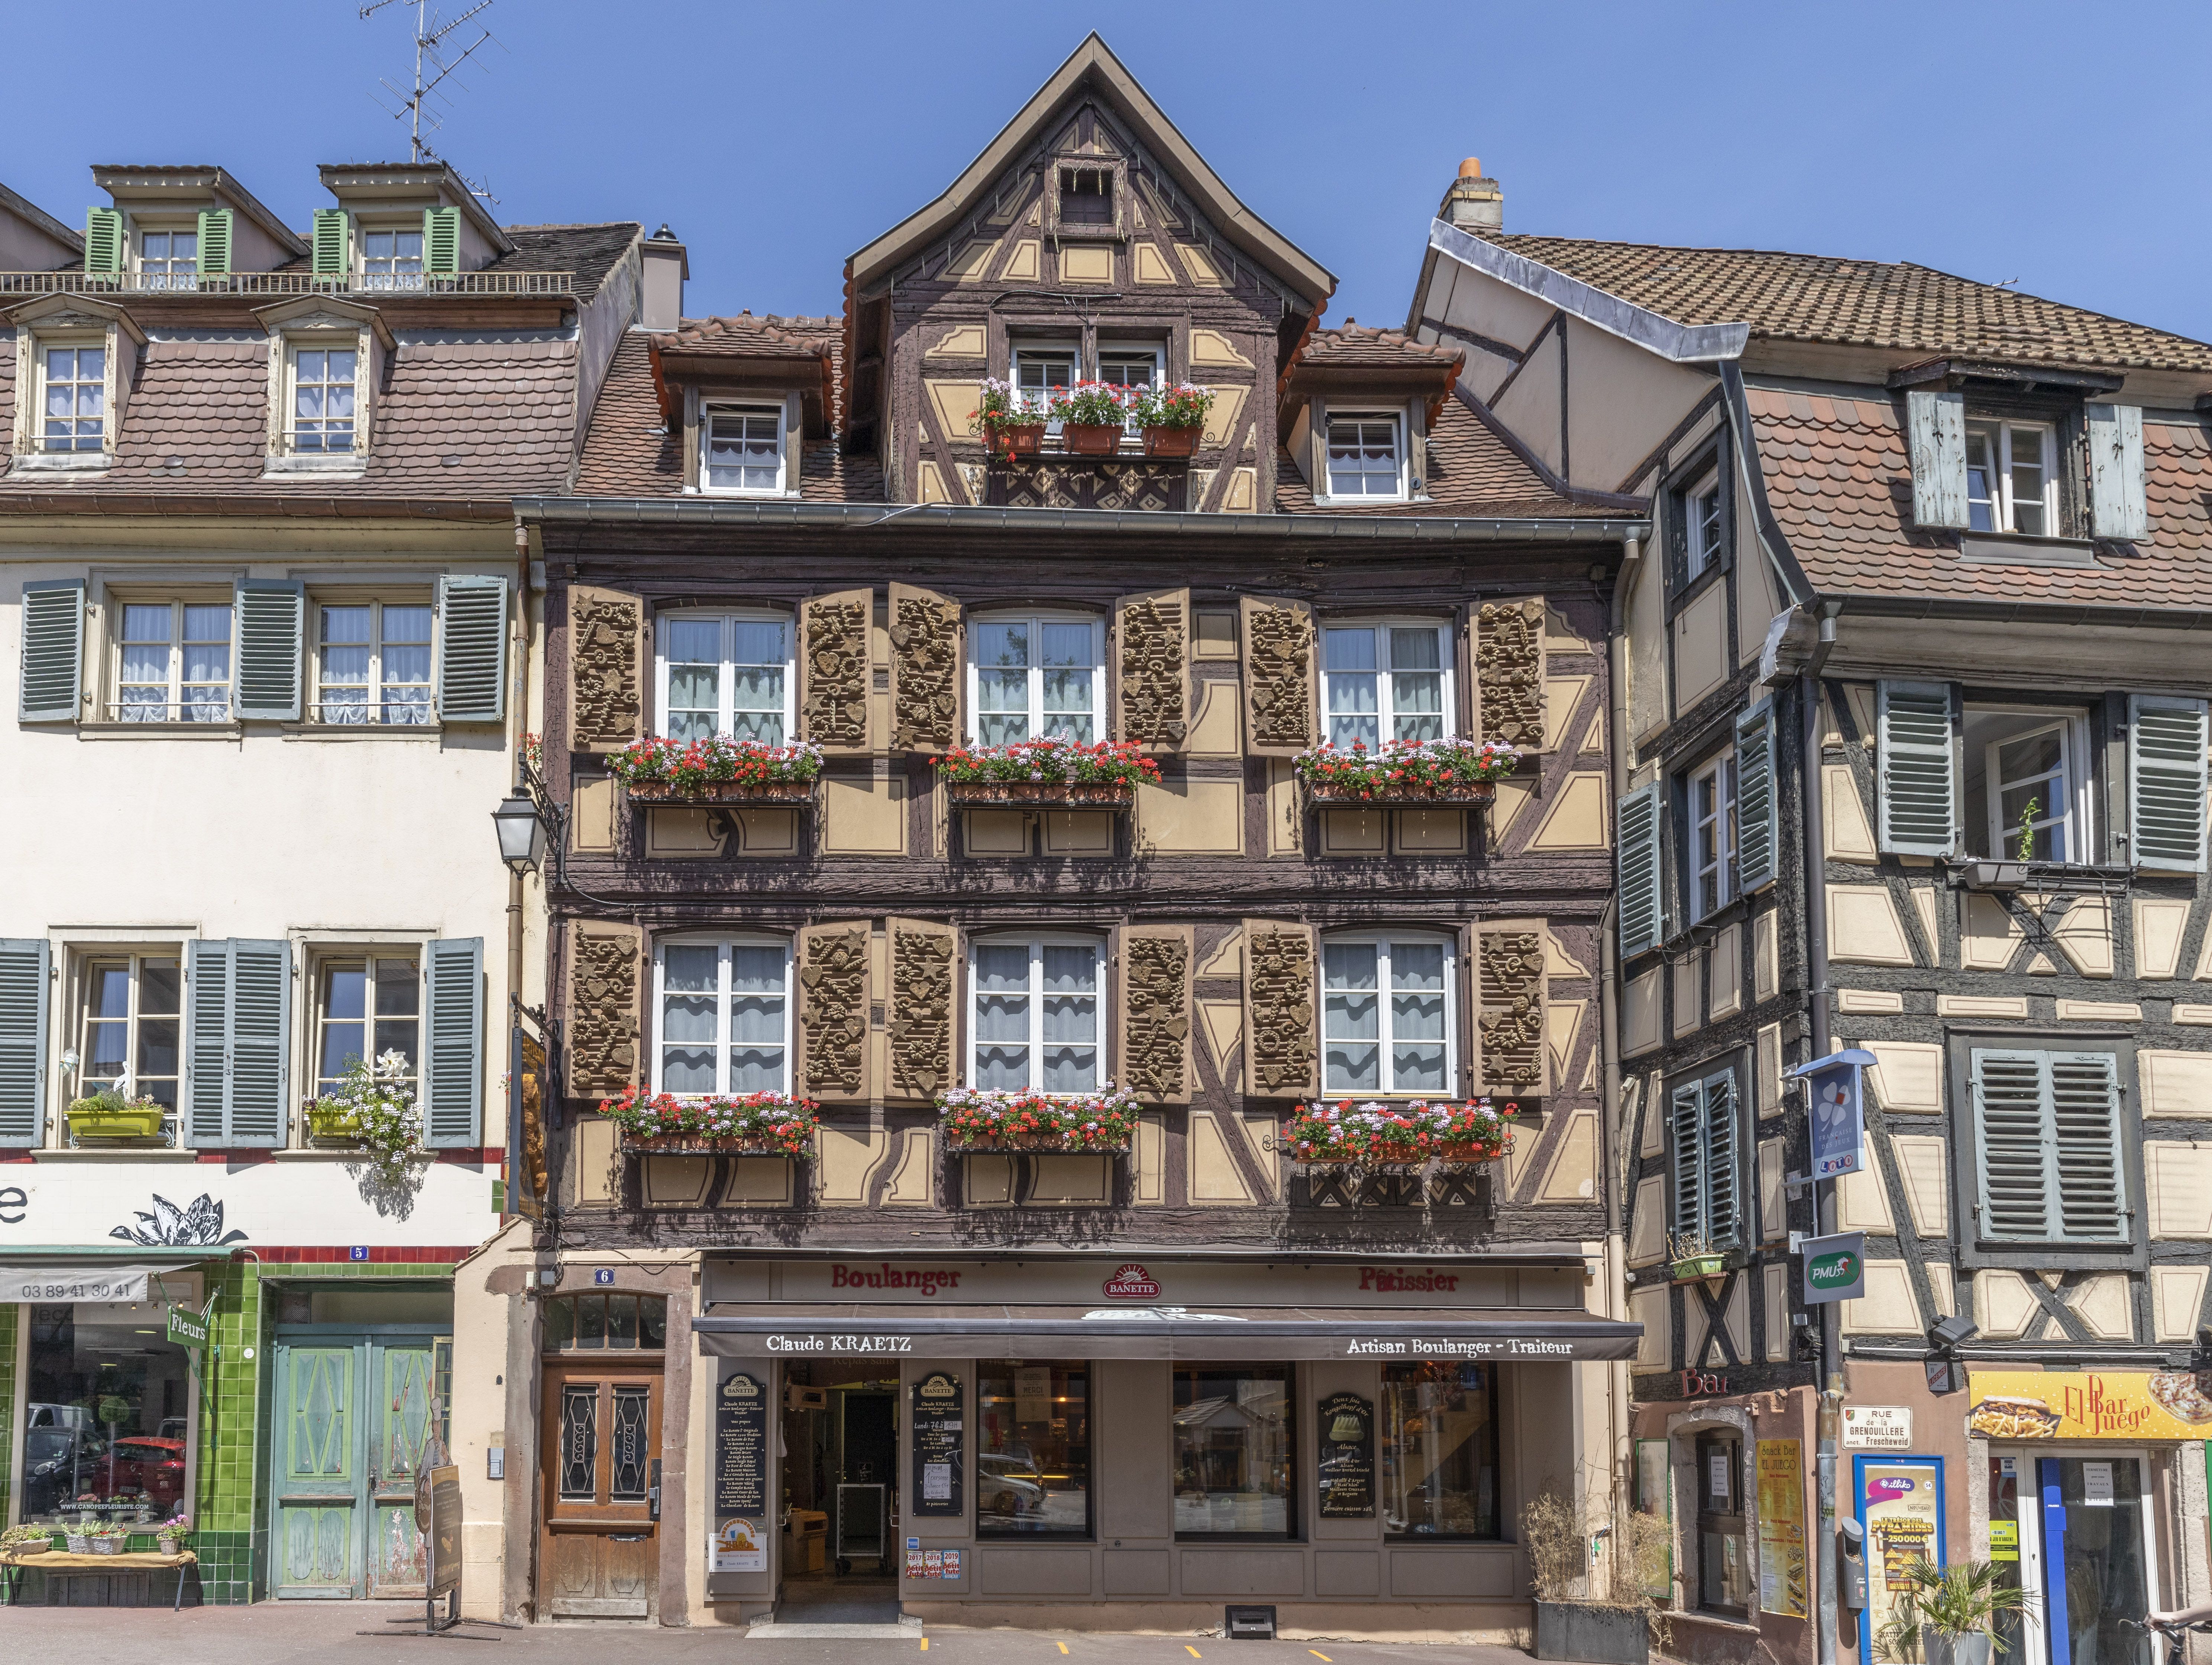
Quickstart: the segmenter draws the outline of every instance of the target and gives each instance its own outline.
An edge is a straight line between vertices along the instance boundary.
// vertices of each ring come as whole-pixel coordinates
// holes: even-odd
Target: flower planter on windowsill
[[[719,1155],[774,1158],[792,1160],[805,1160],[811,1153],[807,1150],[794,1151],[784,1145],[749,1137],[680,1134],[641,1135],[624,1134],[619,1145],[623,1154]]]
[[[1688,1257],[1671,1263],[1670,1271],[1674,1281],[1680,1283],[1701,1280],[1716,1277],[1723,1273],[1725,1257],[1719,1254]]]
[[[149,1140],[160,1137],[164,1115],[159,1109],[143,1110],[109,1110],[96,1109],[80,1109],[72,1104],[65,1114],[70,1136],[79,1139]]]
[[[357,1112],[351,1109],[326,1109],[318,1103],[309,1108],[307,1116],[309,1129],[313,1136],[318,1139],[335,1141],[356,1141],[362,1137],[363,1130]]]
[[[1141,429],[1145,452],[1147,456],[1167,458],[1187,458],[1194,455],[1202,429],[1198,427],[1146,427]]]
[[[1048,1153],[1082,1155],[1127,1156],[1131,1146],[1127,1143],[1087,1144],[1048,1133],[979,1139],[974,1142],[947,1146],[954,1155],[988,1153]]]
[[[642,805],[748,805],[782,807],[805,807],[815,801],[816,782],[812,780],[753,781],[726,781],[708,782],[689,792],[665,782],[637,782],[626,788],[632,803]]]
[[[1495,798],[1495,782],[1474,781],[1439,787],[1416,783],[1402,783],[1364,792],[1359,789],[1331,782],[1316,781],[1304,783],[1309,801],[1316,808],[1444,808],[1473,806],[1489,803]]]
[[[994,424],[988,430],[989,449],[994,453],[1008,457],[1031,456],[1040,452],[1048,425],[1040,422],[1016,424],[1009,423]]]
[[[957,807],[1050,807],[1125,810],[1133,807],[1136,788],[1133,782],[1095,783],[983,781],[945,781],[948,804]]]
[[[1062,424],[1060,436],[1063,451],[1068,455],[1109,456],[1116,453],[1125,430],[1119,423],[1082,423],[1068,422]]]

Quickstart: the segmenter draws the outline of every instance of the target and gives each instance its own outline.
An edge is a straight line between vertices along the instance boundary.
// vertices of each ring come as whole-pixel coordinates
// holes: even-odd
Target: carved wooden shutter
[[[1114,732],[1117,738],[1138,742],[1149,750],[1177,751],[1186,747],[1193,711],[1190,670],[1190,592],[1185,588],[1124,596],[1115,602],[1113,659],[1115,678]]]
[[[884,1097],[892,1100],[926,1101],[957,1084],[954,1063],[957,932],[951,926],[894,916],[886,922],[890,974],[886,1007],[888,1077]]]
[[[1908,432],[1915,521],[1923,527],[1966,528],[1969,524],[1964,395],[1955,392],[1916,391],[1907,393]]]
[[[568,590],[568,703],[571,750],[599,754],[617,752],[645,734],[649,620],[643,599],[636,594],[576,585]]]
[[[1546,922],[1539,918],[1485,921],[1463,929],[1468,977],[1474,995],[1475,1025],[1470,1049],[1476,1066],[1475,1091],[1505,1097],[1545,1097],[1549,1089],[1544,959]]]
[[[646,1058],[647,1003],[642,932],[635,927],[605,921],[579,921],[572,930],[568,972],[568,1091],[571,1096],[596,1098],[614,1096],[633,1084],[652,1079]]]
[[[803,927],[796,935],[795,956],[799,992],[799,1066],[794,1076],[796,1093],[823,1102],[865,1103],[869,1099],[868,1042],[870,927],[863,920]]]
[[[1149,1105],[1189,1103],[1195,1083],[1191,1052],[1194,933],[1190,927],[1122,927],[1115,935],[1121,989],[1111,1072],[1119,1083]]]
[[[866,754],[871,750],[868,718],[871,667],[869,635],[872,623],[872,589],[860,589],[813,597],[800,604],[799,664],[801,736],[832,754]]]
[[[42,1143],[45,1121],[51,951],[46,939],[0,939],[0,1147],[23,1150]]]
[[[958,744],[963,738],[962,695],[964,684],[964,617],[960,602],[933,592],[895,582],[889,586],[889,634],[891,648],[890,697],[893,750],[943,751]]]
[[[1303,600],[1247,596],[1240,600],[1247,753],[1256,756],[1291,757],[1316,744],[1319,738],[1319,658],[1312,606]]]
[[[1244,1012],[1245,1091],[1249,1097],[1304,1098],[1318,1091],[1317,955],[1314,929],[1310,926],[1248,919],[1243,926],[1245,948]]]
[[[426,945],[424,984],[427,1026],[423,1145],[430,1148],[467,1148],[482,1146],[484,1027],[483,939],[435,939]]]
[[[2092,535],[2096,538],[2140,540],[2148,537],[2142,413],[2141,407],[2090,402],[2084,406],[2088,441]]]
[[[1525,750],[1541,750],[1547,745],[1544,689],[1544,600],[1540,597],[1482,605],[1476,612],[1472,653],[1475,689],[1475,738],[1512,745]]]

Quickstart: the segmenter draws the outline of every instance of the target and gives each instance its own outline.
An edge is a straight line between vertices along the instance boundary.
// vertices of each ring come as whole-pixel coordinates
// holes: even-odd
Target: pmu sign
[[[1863,1069],[1877,1061],[1872,1053],[1852,1048],[1804,1065],[1790,1073],[1806,1081],[1808,1091],[1812,1173],[1814,1180],[1832,1180],[1863,1169],[1864,1133]]]
[[[1809,1305],[1863,1297],[1864,1291],[1864,1232],[1852,1232],[1802,1240],[1802,1299]]]

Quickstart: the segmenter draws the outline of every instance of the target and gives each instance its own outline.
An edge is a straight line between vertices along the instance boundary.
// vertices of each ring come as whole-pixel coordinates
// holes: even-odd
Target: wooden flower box
[[[1443,1145],[1435,1154],[1436,1160],[1445,1164],[1462,1165],[1476,1164],[1499,1159],[1504,1155],[1503,1148],[1476,1141],[1464,1141]]]
[[[708,782],[690,792],[663,782],[631,783],[626,789],[632,802],[638,805],[697,806],[729,805],[786,807],[811,805],[815,797],[816,781],[731,781]]]
[[[794,1160],[806,1160],[807,1152],[794,1153],[781,1145],[742,1135],[693,1135],[688,1134],[635,1135],[625,1133],[621,1138],[621,1151],[627,1155],[721,1155],[774,1158]]]
[[[945,781],[948,804],[957,807],[1069,807],[1127,811],[1133,806],[1136,787],[1133,782],[1089,783],[948,780]]]
[[[1496,793],[1494,781],[1469,782],[1438,788],[1416,783],[1399,783],[1374,788],[1370,795],[1352,786],[1328,781],[1304,781],[1304,786],[1310,804],[1320,808],[1443,808],[1475,806],[1491,802]]]
[[[1047,425],[1043,422],[993,424],[988,430],[989,450],[1008,457],[1036,455],[1040,452]]]
[[[140,1110],[113,1110],[71,1105],[65,1113],[69,1131],[74,1138],[109,1139],[151,1139],[160,1136],[164,1115],[159,1108]]]
[[[1044,1153],[1121,1157],[1127,1154],[1130,1147],[1126,1144],[1103,1145],[1079,1143],[1048,1133],[983,1139],[948,1147],[956,1155],[989,1153]]]
[[[1063,451],[1069,455],[1103,456],[1115,454],[1125,430],[1120,423],[1089,423],[1063,422],[1060,435]]]
[[[309,1109],[307,1118],[311,1134],[319,1139],[359,1139],[363,1130],[356,1112],[350,1109],[326,1109],[318,1103]]]
[[[1195,426],[1176,427],[1148,427],[1141,429],[1145,453],[1152,457],[1188,458],[1194,453],[1202,428]]]

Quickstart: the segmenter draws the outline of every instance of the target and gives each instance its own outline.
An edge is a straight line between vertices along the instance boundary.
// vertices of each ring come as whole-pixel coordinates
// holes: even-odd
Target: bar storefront
[[[1583,1261],[1181,1259],[1065,1255],[908,1261],[830,1255],[810,1259],[707,1258],[702,1268],[696,1448],[708,1622],[801,1619],[810,1604],[949,1624],[1030,1623],[1048,1603],[1055,1624],[1113,1630],[1218,1627],[1229,1604],[1273,1606],[1283,1633],[1501,1634],[1527,1621],[1526,1570],[1513,1539],[1521,1500],[1604,1460],[1601,1363],[1633,1352],[1638,1328],[1586,1311]]]

